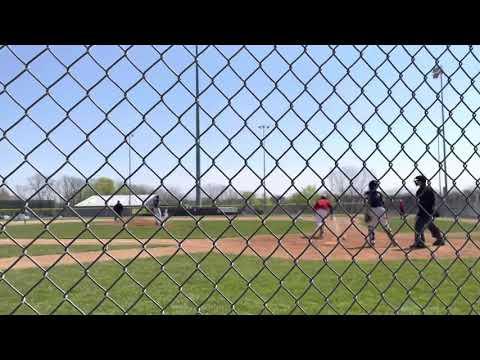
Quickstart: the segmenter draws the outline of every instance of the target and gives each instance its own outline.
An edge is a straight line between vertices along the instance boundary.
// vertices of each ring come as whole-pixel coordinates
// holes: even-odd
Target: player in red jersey
[[[404,202],[401,198],[400,200],[399,207],[400,214],[403,218],[405,215],[405,207]]]
[[[319,238],[322,238],[324,234],[324,228],[325,222],[327,217],[333,213],[333,208],[331,203],[329,199],[325,196],[321,196],[316,202],[314,206],[315,214],[315,219],[317,226],[314,232],[312,237],[314,238],[319,230]]]

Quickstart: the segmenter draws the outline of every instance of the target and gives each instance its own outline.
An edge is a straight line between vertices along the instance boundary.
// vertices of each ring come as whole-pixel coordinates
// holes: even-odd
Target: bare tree
[[[220,202],[225,204],[229,204],[238,203],[241,199],[241,198],[237,191],[231,186],[226,186],[228,187],[224,187],[224,191],[223,192],[219,197]]]
[[[8,190],[1,187],[0,188],[0,200],[11,200],[13,198],[12,194]]]
[[[132,184],[127,186],[124,182],[120,181],[115,183],[115,193],[118,195],[127,195],[132,194],[132,196],[137,195],[149,195],[153,193],[155,189],[155,187],[149,185],[139,184]]]
[[[27,182],[33,196],[32,200],[33,199],[42,200],[51,200],[55,199],[56,195],[50,186],[54,186],[54,181],[52,178],[48,183],[45,177],[37,173],[27,179]]]
[[[146,185],[140,184],[132,184],[131,187],[132,192],[138,195],[142,195],[151,194],[155,189],[154,187]]]
[[[369,182],[374,178],[366,168],[359,168],[350,166],[339,168],[335,168],[331,174],[327,177],[328,189],[335,195],[341,195],[343,194],[352,197],[356,197],[365,192]]]
[[[327,187],[329,191],[335,195],[340,195],[344,193],[347,189],[349,185],[349,181],[347,177],[342,172],[339,168],[335,168],[328,176],[326,179],[327,183]]]
[[[160,198],[160,202],[163,204],[174,205],[178,203],[182,196],[181,195],[181,191],[177,188],[173,186],[169,186],[167,187],[168,191],[165,189],[160,189],[155,192]],[[149,195],[152,192],[148,192]]]
[[[25,200],[29,199],[32,193],[30,187],[27,185],[22,185],[18,184],[16,185],[15,186],[15,193],[19,196],[24,200]]]
[[[206,199],[207,202],[213,203],[214,200],[217,201],[219,200],[219,196],[225,188],[225,186],[224,185],[216,184],[204,184],[206,185],[202,185],[202,191],[205,195]]]
[[[355,168],[347,168],[347,174],[351,174],[352,178],[352,184],[353,188],[351,190],[351,195],[356,196],[365,192],[368,187],[369,182],[375,178],[366,168],[362,167],[361,169]]]
[[[229,204],[241,201],[240,195],[235,191],[233,187],[229,185],[227,186],[219,184],[206,184],[202,186],[202,190],[205,195],[206,201],[212,203],[215,201],[216,204]]]
[[[67,201],[72,201],[75,203],[82,200],[82,196],[81,191],[86,184],[85,180],[81,178],[73,176],[64,175],[56,182],[59,192],[63,197]]]

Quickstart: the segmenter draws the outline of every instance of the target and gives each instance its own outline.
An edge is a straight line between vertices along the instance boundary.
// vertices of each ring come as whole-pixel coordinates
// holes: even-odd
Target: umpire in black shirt
[[[445,241],[438,227],[434,223],[434,217],[439,215],[435,210],[435,195],[433,189],[429,186],[427,186],[427,178],[422,175],[415,177],[415,185],[419,187],[416,193],[416,198],[418,209],[415,224],[415,242],[411,247],[412,249],[419,248],[426,248],[424,233],[426,227],[429,229],[432,235],[437,240],[432,244],[435,246],[440,246],[445,245]]]
[[[114,221],[117,221],[117,219],[122,218],[122,213],[123,215],[124,206],[120,203],[122,202],[118,201],[117,202],[113,208],[114,210]]]

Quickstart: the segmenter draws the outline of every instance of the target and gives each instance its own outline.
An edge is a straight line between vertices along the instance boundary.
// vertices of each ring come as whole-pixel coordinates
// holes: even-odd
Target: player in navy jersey
[[[365,194],[367,205],[367,210],[365,216],[365,220],[368,226],[368,234],[367,247],[374,247],[375,243],[375,230],[379,222],[389,237],[391,241],[393,246],[397,246],[395,241],[391,230],[389,226],[385,208],[382,194],[377,190],[379,186],[379,181],[374,180],[369,183],[369,190]]]

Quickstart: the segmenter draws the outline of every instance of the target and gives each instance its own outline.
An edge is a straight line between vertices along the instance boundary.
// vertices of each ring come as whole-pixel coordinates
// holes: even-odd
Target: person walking
[[[159,195],[156,195],[150,199],[145,203],[145,207],[151,212],[155,219],[155,223],[159,226],[161,225],[164,220],[160,207],[160,199]]]
[[[315,238],[315,236],[318,232],[318,238],[323,238],[324,233],[324,229],[326,218],[333,213],[333,209],[332,205],[330,201],[327,197],[322,195],[316,202],[314,205],[315,219],[317,225],[311,238]]]
[[[113,208],[114,210],[114,220],[116,223],[117,219],[121,219],[123,213],[124,207],[120,201],[117,201]]]
[[[388,236],[393,246],[398,246],[395,240],[391,229],[389,225],[386,211],[382,194],[378,190],[380,182],[376,180],[372,180],[368,185],[369,189],[365,194],[366,202],[367,205],[365,215],[365,221],[368,226],[368,236],[366,244],[367,247],[375,247],[375,230],[379,223],[381,224]]]
[[[442,235],[439,228],[434,223],[435,217],[438,217],[438,213],[435,209],[435,195],[433,190],[427,183],[427,177],[420,175],[414,178],[414,182],[418,189],[416,193],[416,200],[418,208],[415,223],[415,238],[414,242],[410,247],[410,249],[417,249],[426,248],[424,232],[427,227],[430,230],[432,237],[437,240],[432,244],[435,246],[441,246],[445,245],[445,239]]]

